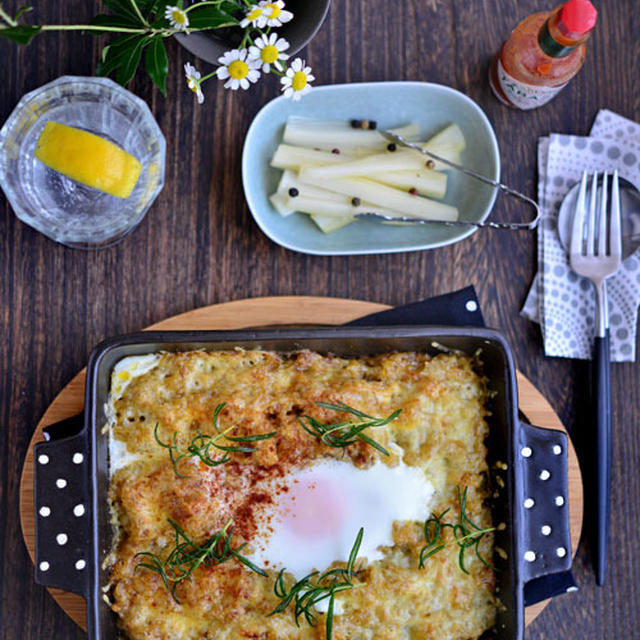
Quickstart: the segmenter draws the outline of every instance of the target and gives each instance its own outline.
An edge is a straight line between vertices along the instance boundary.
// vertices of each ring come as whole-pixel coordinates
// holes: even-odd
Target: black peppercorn
[[[331,153],[339,155],[340,154],[340,150],[337,148],[333,148],[335,149],[332,149]]]
[[[398,146],[394,143],[389,143],[387,146],[387,150],[391,152],[392,152],[396,151],[397,147]]]
[[[357,197],[353,197],[355,198],[352,198],[351,203],[354,207],[356,207],[360,206],[361,202],[361,199]]]
[[[411,188],[409,191],[410,194],[412,195],[416,195],[418,194],[418,190],[415,188]]]
[[[430,169],[433,169],[435,166],[435,162],[431,159],[426,162],[426,167]]]
[[[288,190],[289,197],[297,197],[299,194],[299,190],[296,188],[293,187]]]
[[[350,122],[351,127],[355,129],[359,129],[362,128],[362,121],[357,119],[352,119]]]
[[[374,130],[377,129],[377,122],[375,121],[368,121],[368,127],[370,130]]]

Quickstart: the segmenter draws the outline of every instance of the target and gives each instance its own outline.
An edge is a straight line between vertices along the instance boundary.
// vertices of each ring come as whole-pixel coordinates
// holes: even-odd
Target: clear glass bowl
[[[107,247],[121,240],[140,223],[164,185],[166,143],[161,131],[147,106],[143,101],[109,79],[99,78],[64,76],[25,95],[20,101],[0,131],[0,183],[17,217],[55,241],[71,247],[89,249]],[[142,165],[142,172],[130,196],[125,199],[115,197],[78,183],[47,167],[35,158],[34,151],[41,131],[49,120],[89,131],[113,142],[138,159]]]

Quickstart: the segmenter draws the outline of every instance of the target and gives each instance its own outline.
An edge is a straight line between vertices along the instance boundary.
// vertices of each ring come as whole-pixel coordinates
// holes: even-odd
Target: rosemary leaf
[[[322,402],[315,402],[318,407],[330,410],[353,415],[357,417],[359,421],[345,421],[332,424],[325,424],[310,415],[305,414],[298,419],[299,423],[306,432],[319,439],[328,446],[336,448],[344,448],[360,439],[385,455],[390,455],[388,451],[379,443],[367,435],[363,433],[365,429],[385,426],[397,418],[401,414],[401,409],[396,410],[386,418],[376,418],[341,402],[337,404]]]
[[[256,451],[255,447],[247,446],[241,444],[266,440],[278,434],[274,431],[264,434],[258,434],[247,436],[231,436],[227,434],[237,427],[234,425],[222,431],[218,424],[218,418],[227,403],[221,403],[216,406],[213,415],[213,424],[216,434],[212,435],[204,434],[197,428],[197,434],[188,446],[186,452],[180,449],[177,442],[177,432],[174,432],[170,442],[166,443],[161,440],[158,434],[159,423],[156,423],[154,430],[154,437],[159,446],[168,449],[170,458],[176,476],[183,478],[189,477],[180,473],[178,466],[182,459],[196,457],[204,464],[213,467],[221,465],[231,460],[229,453],[235,452],[244,453],[251,453]],[[223,440],[238,444],[221,444]],[[218,453],[223,452],[224,456]]]
[[[180,604],[176,594],[176,588],[182,581],[190,579],[195,570],[202,565],[209,567],[215,566],[234,558],[251,570],[263,576],[269,575],[240,553],[245,544],[233,548],[232,543],[233,530],[231,519],[222,530],[214,534],[201,545],[192,540],[177,523],[170,519],[168,521],[175,533],[175,545],[164,560],[152,552],[138,552],[135,557],[145,558],[137,564],[136,569],[144,569],[157,573],[176,602]]]
[[[309,626],[316,626],[317,618],[314,612],[315,606],[324,600],[329,599],[326,621],[326,640],[332,640],[335,595],[340,592],[357,587],[353,583],[353,571],[364,533],[364,529],[360,528],[349,555],[346,569],[340,568],[329,570],[320,575],[317,571],[312,572],[294,584],[287,590],[284,579],[285,568],[280,571],[274,583],[274,593],[281,600],[277,607],[267,615],[271,616],[286,610],[292,601],[294,602],[294,621],[298,627],[302,616]]]
[[[426,560],[451,544],[457,544],[459,548],[458,555],[458,566],[465,574],[469,573],[465,564],[465,556],[466,550],[473,546],[477,558],[485,565],[495,570],[494,566],[481,555],[479,547],[481,541],[485,535],[495,530],[495,527],[483,529],[471,521],[468,515],[466,506],[467,502],[468,487],[465,487],[463,492],[458,485],[457,495],[460,511],[459,521],[455,523],[444,523],[443,518],[451,509],[447,509],[439,515],[433,513],[424,523],[425,546],[420,550],[418,568],[424,568]],[[443,533],[447,528],[452,529],[453,539],[445,542],[443,538]]]

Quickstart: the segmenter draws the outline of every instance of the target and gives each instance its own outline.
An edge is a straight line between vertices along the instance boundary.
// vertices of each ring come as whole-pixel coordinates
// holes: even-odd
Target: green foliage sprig
[[[473,523],[467,514],[466,507],[468,488],[466,486],[462,492],[460,486],[456,487],[460,513],[459,521],[453,524],[444,522],[443,518],[451,509],[447,509],[438,515],[433,513],[424,523],[425,546],[421,549],[419,559],[419,569],[424,568],[426,560],[448,546],[456,543],[459,547],[458,564],[463,573],[469,573],[465,566],[465,554],[468,548],[473,547],[476,557],[485,565],[495,569],[492,564],[482,557],[479,548],[480,543],[484,536],[497,529],[496,527],[482,528]],[[454,539],[447,542],[444,541],[443,535],[446,529],[451,529]]]
[[[29,44],[38,33],[57,31],[79,31],[96,35],[115,35],[114,39],[104,46],[96,70],[97,75],[112,76],[123,86],[131,81],[139,67],[143,66],[153,82],[165,96],[169,61],[165,44],[166,39],[180,33],[185,34],[234,27],[238,30],[239,48],[227,52],[218,60],[219,68],[204,76],[190,64],[185,65],[187,85],[196,94],[199,104],[205,100],[200,86],[211,77],[227,80],[225,88],[246,89],[264,73],[275,73],[281,76],[281,90],[288,96],[298,100],[311,89],[312,71],[301,59],[294,60],[290,67],[286,61],[289,57],[285,52],[291,45],[271,31],[272,27],[277,27],[293,18],[293,14],[285,10],[283,0],[260,0],[256,5],[248,0],[196,0],[184,8],[182,0],[102,0],[108,12],[97,15],[86,24],[24,24],[21,18],[34,8],[26,5],[12,16],[0,5],[0,36],[22,45]]]
[[[397,418],[401,414],[401,409],[396,410],[386,418],[377,418],[340,402],[336,404],[321,402],[315,402],[319,407],[356,416],[358,420],[351,420],[330,424],[325,424],[313,417],[306,414],[298,419],[302,427],[310,434],[318,438],[326,445],[337,448],[344,448],[360,439],[385,455],[391,455],[384,447],[363,432],[367,429],[385,426]]]
[[[164,560],[154,553],[148,552],[137,553],[135,557],[145,558],[135,567],[149,570],[158,574],[176,602],[180,604],[176,594],[177,586],[185,580],[189,579],[197,568],[201,566],[210,567],[221,564],[233,558],[253,571],[263,576],[268,575],[265,571],[240,554],[246,543],[234,548],[232,544],[233,529],[231,519],[223,529],[212,536],[200,545],[187,535],[177,523],[170,519],[168,521],[175,533],[175,545]]]
[[[320,574],[316,571],[309,574],[287,589],[284,578],[285,568],[279,572],[274,585],[274,593],[281,600],[277,607],[269,614],[270,616],[285,611],[291,602],[294,602],[294,617],[298,627],[302,616],[310,626],[316,626],[317,618],[313,611],[317,603],[329,599],[326,620],[326,639],[331,640],[332,636],[334,607],[336,594],[356,587],[353,582],[354,573],[353,569],[363,537],[364,529],[360,528],[350,553],[346,568],[337,568]]]
[[[227,403],[219,403],[214,411],[212,423],[217,434],[213,435],[204,434],[197,428],[197,434],[188,446],[186,451],[182,451],[177,444],[177,432],[174,432],[171,441],[166,443],[161,440],[158,434],[158,422],[154,429],[154,436],[157,443],[168,451],[176,476],[183,478],[187,477],[179,471],[178,466],[181,461],[186,458],[196,457],[207,466],[215,467],[227,463],[231,458],[229,453],[234,452],[253,453],[256,449],[245,444],[260,441],[274,437],[277,432],[247,436],[231,436],[227,434],[237,427],[233,425],[222,431],[218,424],[218,418]],[[233,444],[222,444],[223,440],[231,442]],[[221,456],[217,451],[222,452]]]

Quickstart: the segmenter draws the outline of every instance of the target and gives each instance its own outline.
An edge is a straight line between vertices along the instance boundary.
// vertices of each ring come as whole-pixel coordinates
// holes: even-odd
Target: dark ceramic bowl
[[[292,20],[276,30],[278,34],[286,39],[290,44],[289,55],[294,55],[310,41],[322,25],[330,6],[330,0],[286,0],[286,9],[292,12],[295,16]],[[179,43],[190,52],[200,59],[213,64],[217,64],[217,60],[227,51],[237,47],[239,42],[238,30],[231,28],[209,33],[195,33],[188,35],[180,34],[175,36]]]

